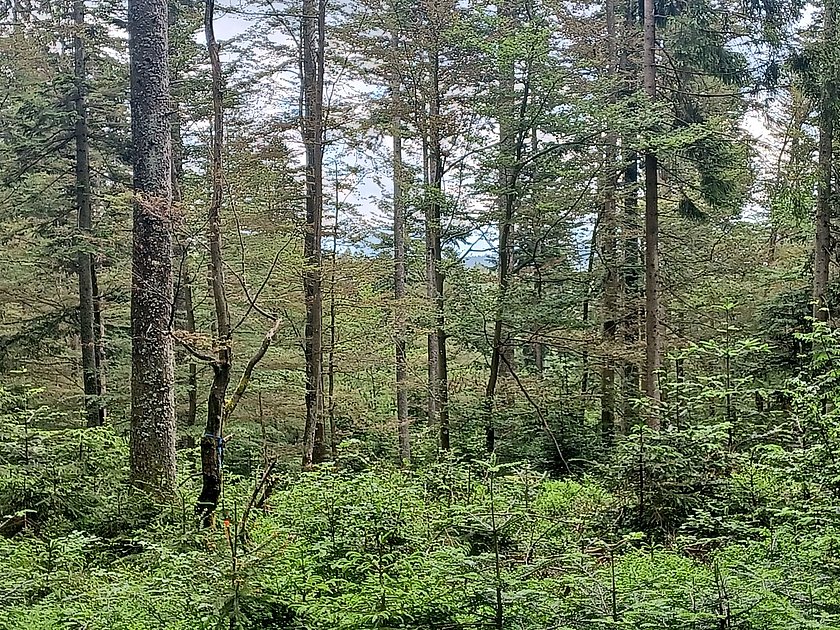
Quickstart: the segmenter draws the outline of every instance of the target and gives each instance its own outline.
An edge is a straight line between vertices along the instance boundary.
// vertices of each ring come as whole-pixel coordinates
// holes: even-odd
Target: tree
[[[130,0],[128,7],[128,20],[131,73],[131,111],[134,170],[133,232],[131,298],[132,366],[131,391],[131,445],[130,458],[132,478],[137,485],[166,495],[174,490],[176,468],[175,451],[174,350],[170,329],[173,312],[171,147],[168,48],[168,0]]]
[[[174,0],[170,0],[170,27],[169,31],[171,96],[173,105],[173,114],[171,119],[173,164],[172,171],[173,203],[182,223],[175,232],[175,240],[173,246],[173,261],[179,271],[175,279],[176,285],[175,306],[176,310],[175,325],[191,336],[196,335],[196,310],[193,298],[195,279],[190,257],[191,249],[189,235],[187,231],[188,214],[185,208],[185,181],[184,164],[189,158],[184,136],[185,123],[189,123],[189,116],[185,111],[187,103],[202,103],[198,94],[203,94],[205,84],[196,86],[187,80],[188,74],[197,61],[198,46],[194,39],[196,22],[203,20],[203,11],[198,7]],[[191,427],[196,424],[198,405],[198,368],[195,358],[190,355],[188,365],[186,426]],[[176,353],[176,369],[182,357]]]
[[[618,234],[617,199],[618,178],[617,165],[619,137],[615,132],[611,132],[606,139],[603,199],[601,222],[603,226],[602,251],[604,274],[602,340],[606,347],[606,351],[601,370],[601,433],[606,443],[611,443],[615,430],[615,371],[613,346],[616,342],[619,278],[617,238]],[[614,0],[605,0],[605,19],[607,48],[606,65],[608,78],[616,75],[619,70],[617,47],[615,4]]]
[[[817,322],[828,322],[830,317],[827,295],[829,283],[829,270],[832,251],[831,221],[836,206],[834,188],[834,137],[836,132],[837,104],[837,54],[836,9],[835,0],[825,0],[823,12],[821,59],[822,76],[820,81],[818,171],[817,196],[815,223],[813,290],[813,316]]]
[[[390,88],[392,108],[392,125],[393,221],[394,259],[394,302],[396,402],[400,459],[403,465],[408,465],[411,459],[410,424],[408,409],[408,376],[406,330],[406,311],[404,302],[406,297],[406,218],[404,192],[405,182],[402,142],[402,116],[401,83],[399,73],[399,35],[397,30],[392,30],[391,37],[392,68]]]
[[[73,0],[73,10],[74,36],[73,40],[74,54],[75,106],[75,185],[78,229],[82,241],[76,260],[79,279],[79,311],[83,380],[85,395],[85,407],[88,426],[101,426],[105,420],[105,407],[103,399],[103,363],[101,331],[101,313],[98,308],[99,296],[95,281],[95,259],[91,250],[93,218],[88,129],[88,111],[86,99],[86,88],[85,11],[84,0]]]
[[[449,387],[445,301],[445,272],[443,266],[443,237],[442,208],[444,200],[443,185],[444,176],[443,133],[441,65],[445,19],[452,14],[453,6],[425,3],[419,8],[424,64],[424,83],[419,87],[426,102],[419,117],[423,139],[423,165],[425,184],[426,277],[427,293],[432,309],[433,328],[428,334],[429,413],[430,423],[438,427],[438,445],[441,451],[450,450]]]
[[[661,401],[661,392],[659,382],[662,359],[661,334],[660,276],[659,267],[659,221],[658,158],[654,149],[648,147],[644,156],[645,184],[645,340],[646,350],[645,373],[645,392],[652,406],[648,419],[649,424],[655,427],[659,425],[658,408]],[[656,27],[655,0],[644,0],[644,61],[643,70],[645,93],[652,103],[656,98],[657,89],[656,72]]]
[[[225,441],[223,430],[228,388],[231,378],[232,351],[231,322],[225,283],[222,249],[221,216],[223,197],[223,153],[224,133],[223,80],[219,49],[214,30],[214,0],[206,0],[204,22],[205,39],[211,67],[211,94],[212,108],[210,173],[211,197],[207,215],[207,232],[209,249],[208,274],[213,301],[215,320],[215,340],[216,358],[210,363],[214,374],[208,398],[207,415],[204,433],[201,439],[202,489],[196,508],[196,513],[207,521],[217,506],[222,487],[222,470]]]
[[[511,368],[512,350],[504,336],[503,312],[510,282],[510,271],[512,266],[514,215],[517,199],[517,177],[522,168],[521,162],[527,130],[521,115],[526,109],[529,97],[528,89],[530,77],[525,77],[526,88],[523,92],[521,107],[516,101],[516,90],[515,59],[508,50],[508,40],[517,27],[514,10],[509,2],[501,2],[498,7],[499,48],[498,59],[498,91],[497,95],[499,137],[498,198],[498,243],[497,286],[498,294],[491,338],[491,358],[487,384],[485,389],[486,437],[486,448],[489,453],[494,452],[496,436],[493,424],[494,402],[499,377]]]
[[[326,449],[324,421],[322,322],[323,312],[322,279],[323,156],[324,146],[324,115],[323,111],[326,8],[326,0],[304,0],[301,21],[301,88],[302,107],[301,130],[305,151],[306,191],[305,209],[306,219],[304,238],[304,286],[306,313],[304,352],[306,364],[306,422],[304,432],[303,468],[307,469],[326,458]]]

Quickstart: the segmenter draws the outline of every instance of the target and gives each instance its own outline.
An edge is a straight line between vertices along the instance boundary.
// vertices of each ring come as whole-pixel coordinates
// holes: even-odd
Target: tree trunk
[[[819,124],[818,190],[815,225],[813,296],[813,316],[817,322],[828,322],[830,315],[827,295],[831,249],[831,222],[833,207],[833,135],[835,131],[835,117],[837,92],[835,82],[836,71],[832,60],[822,78]],[[823,40],[824,54],[831,59],[835,56],[836,38],[836,21],[834,0],[826,0],[824,11]]]
[[[582,325],[585,330],[588,326],[590,318],[594,264],[598,239],[600,228],[600,216],[594,222],[590,239],[587,258],[586,283],[584,298],[582,306]],[[581,396],[585,398],[589,394],[590,388],[589,382],[590,378],[590,358],[588,349],[585,347],[582,353]]]
[[[214,307],[217,338],[214,340],[216,359],[212,364],[214,375],[208,398],[207,416],[204,433],[200,444],[202,468],[202,489],[195,508],[196,515],[208,526],[217,507],[222,488],[222,470],[225,442],[223,433],[227,390],[230,383],[232,358],[231,339],[231,324],[224,277],[224,263],[222,254],[221,213],[223,197],[223,153],[224,131],[223,84],[219,48],[214,32],[214,0],[206,0],[204,19],[205,38],[210,61],[212,113],[210,173],[211,187],[211,199],[207,217],[209,251],[208,272]]]
[[[183,294],[185,315],[185,328],[188,333],[196,333],[195,313],[193,301],[192,283],[192,279],[189,274],[189,267],[185,261],[182,275],[181,286]],[[188,410],[186,424],[191,427],[196,425],[197,417],[198,399],[197,366],[195,360],[190,360],[188,368],[187,394],[188,396]]]
[[[90,427],[100,426],[103,422],[104,409],[100,395],[99,372],[97,365],[97,337],[95,307],[96,296],[94,290],[93,271],[94,259],[93,255],[91,185],[88,128],[88,116],[86,98],[86,53],[84,44],[85,16],[84,0],[74,0],[73,7],[74,35],[75,123],[75,191],[77,211],[77,225],[80,238],[80,245],[76,260],[79,279],[79,305],[80,333],[86,424]]]
[[[394,277],[395,366],[396,403],[400,460],[402,466],[409,466],[411,459],[410,428],[408,412],[408,382],[405,299],[406,293],[406,277],[405,214],[403,195],[404,171],[402,155],[401,87],[399,75],[395,70],[391,76],[392,119],[393,201]],[[392,62],[395,69],[399,66],[399,44],[397,32],[392,32],[391,36]]]
[[[659,381],[661,362],[660,316],[661,312],[659,289],[659,251],[658,162],[656,153],[649,148],[645,153],[645,329],[646,339],[645,392],[650,401],[651,408],[648,415],[648,423],[655,428],[659,426],[659,408],[661,400]],[[645,93],[652,100],[656,99],[655,12],[655,0],[644,0],[644,74]]]
[[[167,0],[128,0],[129,48],[130,52],[132,145],[134,149],[132,287],[131,310],[132,350],[130,468],[134,483],[165,496],[174,492],[176,464],[175,442],[174,352],[170,329],[173,305],[172,240],[171,140],[169,125],[170,108],[168,62],[168,21]]]
[[[422,149],[423,171],[423,181],[426,188],[425,223],[425,257],[426,289],[427,297],[432,309],[432,316],[434,320],[436,290],[434,252],[434,230],[432,220],[432,203],[431,199],[432,191],[431,163],[429,155],[429,139],[428,134],[423,137]],[[438,364],[438,350],[436,333],[432,324],[430,331],[427,335],[427,380],[428,384],[427,407],[427,419],[430,427],[438,427],[439,389],[439,384],[437,380]]]
[[[624,187],[624,214],[623,229],[630,234],[623,238],[624,259],[623,264],[623,289],[624,295],[623,328],[624,344],[629,347],[635,346],[640,338],[640,284],[641,252],[639,239],[636,233],[639,228],[638,219],[638,155],[633,151],[627,151],[623,157],[624,165],[623,181]],[[639,365],[633,361],[626,361],[623,366],[622,381],[622,394],[623,404],[620,425],[621,433],[626,434],[636,422],[638,417],[633,401],[639,398],[640,393],[639,382]]]
[[[533,342],[533,348],[535,368],[540,377],[544,376],[545,362],[545,345],[538,340]],[[542,300],[543,294],[543,286],[542,275],[537,262],[535,266],[537,272],[535,281],[536,295],[536,304],[539,305]],[[531,155],[536,155],[539,149],[538,129],[535,121],[530,130],[530,145]],[[532,166],[532,180],[537,180],[537,174],[538,164],[535,162]],[[535,259],[539,255],[541,247],[538,242],[535,251]],[[535,337],[540,334],[539,327],[532,331]]]
[[[306,224],[304,240],[304,255],[306,268],[304,272],[304,289],[306,305],[305,344],[306,378],[306,416],[304,438],[303,468],[308,469],[326,459],[324,432],[322,365],[323,359],[322,336],[322,257],[321,253],[323,194],[323,102],[325,35],[325,0],[304,0],[302,20],[302,57],[303,103],[302,132],[305,148],[306,174]]]
[[[616,169],[618,137],[611,132],[607,139],[603,216],[603,230],[602,255],[605,272],[602,337],[606,350],[601,371],[601,432],[605,443],[612,443],[615,430],[615,371],[613,357],[613,348],[615,341],[617,324],[618,278],[616,206],[617,173]],[[606,17],[608,76],[617,71],[616,48],[615,9],[613,0],[607,0],[605,7]]]
[[[439,448],[446,452],[450,449],[448,394],[448,374],[445,320],[445,308],[444,289],[445,277],[442,267],[442,233],[441,215],[443,168],[443,158],[441,145],[440,112],[439,56],[436,49],[431,53],[430,66],[430,78],[431,96],[429,106],[429,202],[427,208],[427,238],[430,249],[430,262],[428,271],[430,275],[430,288],[432,292],[434,319],[434,347],[436,355],[433,391],[436,395],[436,407],[439,432]]]
[[[328,382],[327,397],[327,403],[330,431],[330,449],[333,460],[338,460],[338,437],[335,413],[335,348],[337,340],[336,307],[336,289],[337,283],[336,279],[337,265],[337,234],[339,222],[339,211],[340,207],[338,173],[336,173],[335,194],[335,211],[332,234],[330,293],[329,313],[330,317],[328,362],[327,373]]]
[[[640,339],[640,326],[643,309],[641,305],[641,270],[643,265],[640,241],[638,181],[639,169],[639,157],[636,151],[624,148],[622,152],[622,160],[624,165],[623,180],[623,219],[622,223],[623,261],[622,279],[623,303],[622,323],[624,344],[629,348],[635,346]],[[634,401],[640,397],[640,371],[638,362],[628,360],[622,365],[622,410],[619,424],[622,433],[626,434],[638,419]],[[621,75],[626,86],[623,96],[629,96],[635,92],[638,73],[631,62],[629,44],[622,48],[619,62]],[[636,10],[639,2],[628,0],[624,17],[625,39],[629,39],[629,34],[635,32],[637,23]],[[621,146],[626,147],[632,143],[631,138],[623,137]]]
[[[196,332],[195,315],[192,286],[193,279],[190,272],[188,248],[176,238],[174,245],[173,260],[179,270],[178,287],[175,298],[176,310],[176,315],[181,314],[183,318],[178,323],[184,330],[192,335]],[[173,203],[177,209],[183,201],[182,183],[183,177],[183,160],[184,150],[179,109],[177,103],[173,103],[172,130],[172,179]],[[197,367],[194,357],[189,357],[187,387],[188,409],[185,425],[191,427],[195,426],[197,419],[198,398],[197,381]]]
[[[515,74],[514,63],[505,49],[504,42],[499,41],[500,66],[498,103],[499,144],[500,148],[498,169],[499,193],[497,198],[499,235],[496,304],[491,342],[491,362],[485,393],[485,427],[486,447],[488,454],[495,451],[496,433],[494,423],[494,407],[498,379],[512,359],[504,337],[504,326],[503,313],[508,290],[513,247],[512,243],[513,217],[517,198],[516,183],[516,170],[522,151],[523,136],[520,129],[521,122],[517,116],[515,98]],[[515,29],[514,14],[508,2],[501,2],[498,9],[500,18],[503,22],[499,37],[508,38]],[[527,89],[522,97],[527,99]]]
[[[99,288],[96,259],[91,259],[91,276],[93,293],[95,350],[96,367],[99,404],[99,424],[104,425],[108,418],[106,401],[107,389],[107,362],[105,348],[105,322],[102,310],[102,298]]]

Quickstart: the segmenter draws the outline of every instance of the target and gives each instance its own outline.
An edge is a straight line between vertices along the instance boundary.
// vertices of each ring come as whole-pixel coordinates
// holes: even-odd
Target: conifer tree
[[[128,7],[128,21],[131,70],[131,113],[134,169],[133,176],[133,241],[131,291],[132,368],[131,389],[131,470],[133,481],[140,486],[167,495],[174,490],[176,467],[175,450],[174,352],[171,331],[173,312],[171,144],[168,47],[168,0],[130,0]]]

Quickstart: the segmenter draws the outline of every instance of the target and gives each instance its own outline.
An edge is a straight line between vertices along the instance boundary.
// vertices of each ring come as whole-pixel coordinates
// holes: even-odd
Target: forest
[[[0,0],[0,630],[366,630],[827,630],[840,628],[840,49],[836,0]]]

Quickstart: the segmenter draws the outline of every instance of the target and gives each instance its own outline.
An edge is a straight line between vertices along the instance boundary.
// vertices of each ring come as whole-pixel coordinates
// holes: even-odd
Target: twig
[[[241,518],[239,532],[240,541],[244,546],[247,542],[247,524],[248,518],[252,509],[255,505],[260,492],[267,484],[278,460],[273,459],[266,468],[260,480],[255,486],[251,496]]]

